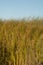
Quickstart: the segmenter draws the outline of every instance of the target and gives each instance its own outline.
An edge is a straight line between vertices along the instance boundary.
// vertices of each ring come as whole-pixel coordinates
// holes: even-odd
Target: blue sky
[[[0,0],[0,18],[6,19],[13,18],[17,18],[15,19],[19,18],[30,17],[28,16],[34,17],[32,16],[39,17],[37,16],[42,17],[43,17],[43,0]]]

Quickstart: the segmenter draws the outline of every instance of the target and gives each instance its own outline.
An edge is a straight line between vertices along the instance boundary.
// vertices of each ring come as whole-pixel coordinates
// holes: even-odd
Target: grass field
[[[39,20],[35,19],[37,20],[26,20],[28,21],[24,20],[8,20],[4,22],[5,21],[0,20],[0,65],[43,65],[43,20]]]

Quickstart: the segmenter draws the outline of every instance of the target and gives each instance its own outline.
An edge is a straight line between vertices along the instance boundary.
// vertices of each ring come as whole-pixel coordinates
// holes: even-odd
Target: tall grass
[[[36,65],[43,64],[43,20],[39,20],[35,19],[37,20],[33,20],[29,21],[28,19],[28,22],[24,20],[20,20],[22,21],[18,20],[19,21],[13,20],[7,21],[3,22],[5,21],[0,21],[0,65]]]

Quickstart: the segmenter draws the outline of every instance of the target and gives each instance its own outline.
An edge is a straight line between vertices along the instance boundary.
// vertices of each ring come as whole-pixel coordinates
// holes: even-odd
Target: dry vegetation
[[[35,19],[37,20],[28,21],[28,22],[24,20],[19,21],[15,21],[13,20],[6,22],[8,21],[5,22],[0,20],[0,65],[43,65],[43,20],[39,20]]]

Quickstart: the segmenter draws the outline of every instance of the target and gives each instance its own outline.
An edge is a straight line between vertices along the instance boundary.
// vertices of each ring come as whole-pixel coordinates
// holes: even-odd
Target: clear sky
[[[36,17],[40,16],[38,17],[43,17],[43,0],[0,0],[0,18],[6,19],[13,18],[22,18],[31,16],[31,17],[35,16]]]

